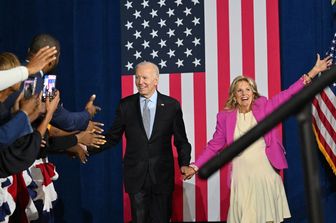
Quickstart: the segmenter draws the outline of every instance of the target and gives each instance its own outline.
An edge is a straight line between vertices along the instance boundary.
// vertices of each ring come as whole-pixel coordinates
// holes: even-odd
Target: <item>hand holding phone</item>
[[[24,98],[27,99],[31,98],[35,93],[36,85],[36,77],[32,77],[28,78],[28,79],[24,81],[24,85],[23,90]]]
[[[56,89],[56,75],[46,75],[45,74],[44,79],[42,94],[42,101],[44,101],[45,102],[47,97],[49,97],[51,101],[54,98]]]

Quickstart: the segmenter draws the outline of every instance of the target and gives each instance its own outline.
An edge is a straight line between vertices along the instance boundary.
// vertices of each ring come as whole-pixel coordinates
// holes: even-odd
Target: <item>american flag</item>
[[[238,75],[243,74],[255,79],[261,94],[269,97],[280,91],[280,63],[279,40],[278,0],[139,0],[121,0],[122,58],[122,93],[123,97],[137,92],[134,82],[134,68],[137,63],[144,60],[152,61],[160,67],[160,78],[158,90],[179,100],[183,110],[188,138],[192,146],[192,161],[197,159],[214,132],[216,121],[216,114],[223,109],[228,93],[230,82]],[[228,172],[225,167],[207,180],[202,180],[197,177],[185,182],[181,180],[179,169],[176,162],[175,169],[175,189],[173,199],[173,212],[172,221],[221,221],[226,220],[229,203],[229,191],[226,179]],[[130,207],[128,197],[124,195],[124,222],[130,221]]]
[[[312,111],[313,117],[313,128],[320,151],[321,151],[330,165],[334,173],[336,174],[336,132],[335,128],[336,124],[336,83],[324,89],[320,94],[316,95],[313,101]],[[334,65],[336,61],[336,34],[335,32],[330,48],[326,54],[328,56],[332,56]]]

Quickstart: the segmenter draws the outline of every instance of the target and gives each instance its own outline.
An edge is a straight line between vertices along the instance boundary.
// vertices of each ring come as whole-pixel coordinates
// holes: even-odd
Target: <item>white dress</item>
[[[290,213],[282,180],[279,174],[277,174],[271,165],[266,155],[265,150],[266,147],[264,139],[260,138],[233,160],[230,201],[230,205],[227,222],[230,223],[261,223],[272,222],[276,223],[281,222],[286,218],[290,218]],[[244,114],[238,112],[236,127],[234,133],[234,139],[237,139],[258,123],[251,112],[250,112]]]

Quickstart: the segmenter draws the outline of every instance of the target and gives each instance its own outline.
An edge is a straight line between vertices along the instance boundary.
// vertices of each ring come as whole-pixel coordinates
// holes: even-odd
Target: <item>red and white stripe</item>
[[[198,157],[208,141],[213,137],[216,121],[216,114],[223,109],[231,81],[238,75],[244,74],[255,79],[261,94],[269,97],[280,91],[280,63],[279,40],[278,0],[261,0],[255,1],[249,0],[245,1],[239,0],[205,0],[204,4],[205,26],[205,52],[206,68],[204,73],[160,74],[159,91],[164,94],[170,95],[180,101],[182,108],[188,138],[193,148],[191,156],[193,161]],[[173,206],[173,221],[222,221],[226,219],[229,203],[229,191],[226,176],[228,171],[224,168],[205,181],[197,177],[187,181],[181,181],[179,169],[176,162],[175,171],[176,177]],[[122,97],[135,93],[134,76],[122,76]],[[128,197],[124,195],[124,221],[131,220]]]
[[[57,200],[57,193],[54,187],[53,181],[57,180],[59,175],[58,174],[54,165],[48,161],[48,158],[41,158],[37,160],[36,159],[34,163],[29,169],[31,175],[33,180],[37,186],[36,191],[37,195],[34,199],[34,201],[41,200],[43,201],[43,211],[48,212],[50,212],[53,208],[53,202]]]
[[[335,174],[336,172],[336,133],[335,129],[336,123],[336,98],[334,94],[329,87],[328,87],[321,92],[321,93],[317,95],[313,101],[312,111],[313,117],[313,123],[314,133],[315,133],[319,148],[332,168]]]
[[[6,178],[0,178],[0,214],[2,218],[0,218],[0,223],[7,223],[9,219],[10,216],[14,213],[16,206],[15,202],[12,196],[9,192],[8,189],[13,183],[13,178],[14,177],[10,176]],[[5,210],[5,206],[9,206],[8,207],[9,210]],[[3,184],[5,181],[7,185],[5,187]]]

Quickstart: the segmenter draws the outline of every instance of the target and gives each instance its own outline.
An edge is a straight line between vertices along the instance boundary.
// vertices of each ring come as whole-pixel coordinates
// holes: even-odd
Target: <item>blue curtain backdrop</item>
[[[64,106],[70,110],[77,111],[83,109],[88,98],[93,93],[97,94],[96,104],[104,109],[94,118],[105,123],[106,129],[110,126],[113,118],[115,109],[120,97],[120,57],[119,0],[33,0],[29,1],[21,0],[0,0],[0,52],[8,51],[14,52],[23,60],[32,37],[38,33],[50,33],[60,40],[62,49],[60,63],[57,72],[58,76],[57,85],[61,91],[61,95]],[[122,198],[121,149],[120,146],[89,158],[89,162],[83,166],[76,160],[72,160],[65,156],[51,156],[51,160],[56,164],[60,176],[55,185],[59,198],[57,209],[56,222],[123,222]],[[281,58],[282,87],[286,88],[297,79],[313,65],[316,59],[316,53],[323,55],[328,47],[333,34],[332,13],[329,0],[279,0],[280,11]],[[307,203],[305,199],[304,183],[297,123],[294,118],[289,118],[284,125],[284,140],[290,169],[285,172],[286,190],[293,218],[288,222],[299,223],[308,222]],[[325,222],[331,223],[336,222],[336,178],[319,152],[319,165],[320,171],[323,207],[325,211]]]
[[[280,31],[282,88],[286,88],[301,76],[304,72],[308,72],[315,62],[317,53],[324,57],[326,51],[330,46],[333,35],[333,20],[332,9],[330,0],[286,1],[280,0]],[[304,187],[304,179],[301,158],[301,151],[297,123],[295,118],[291,118],[284,122],[284,140],[289,165],[289,169],[285,173],[285,185],[291,212],[293,216],[289,222],[308,222],[308,217],[307,204]],[[325,222],[331,223],[336,221],[336,177],[320,152],[318,152],[322,201],[324,212]]]

